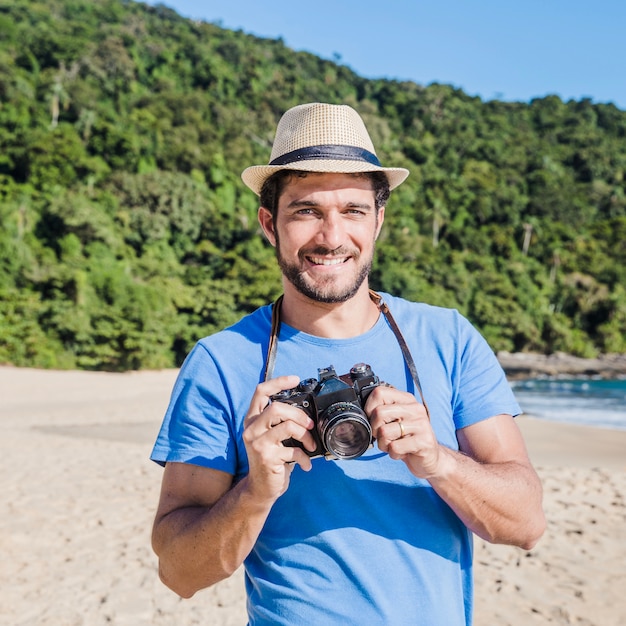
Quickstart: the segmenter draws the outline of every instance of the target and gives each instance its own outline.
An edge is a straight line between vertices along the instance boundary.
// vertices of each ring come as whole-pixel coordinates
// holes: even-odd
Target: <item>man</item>
[[[348,106],[313,103],[292,108],[279,121],[269,166],[250,166],[241,177],[260,196],[259,223],[275,251],[283,276],[283,300],[255,311],[232,327],[199,341],[182,367],[152,458],[165,466],[161,496],[152,534],[163,582],[185,598],[225,578],[245,564],[249,624],[400,624],[451,625],[472,623],[472,532],[489,541],[531,548],[543,532],[542,491],[513,418],[520,411],[492,351],[470,324],[456,312],[369,291],[368,276],[390,189],[405,180],[408,170],[381,167],[362,119]],[[304,400],[294,405],[273,396],[293,387],[333,366],[338,377],[365,362],[379,379],[362,403],[375,442],[366,452],[348,460],[311,457],[319,443],[315,413]]]

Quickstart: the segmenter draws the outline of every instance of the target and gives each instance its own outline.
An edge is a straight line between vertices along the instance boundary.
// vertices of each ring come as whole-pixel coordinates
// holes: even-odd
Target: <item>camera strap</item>
[[[370,289],[369,294],[371,299],[376,305],[385,318],[396,338],[401,349],[403,356],[428,417],[430,418],[429,410],[423,395],[422,389],[417,369],[407,344],[400,330],[387,305],[381,295]],[[272,313],[272,321],[270,338],[264,373],[264,380],[268,380],[272,376],[276,360],[276,356],[281,322],[281,312],[283,296],[281,295],[274,303]]]

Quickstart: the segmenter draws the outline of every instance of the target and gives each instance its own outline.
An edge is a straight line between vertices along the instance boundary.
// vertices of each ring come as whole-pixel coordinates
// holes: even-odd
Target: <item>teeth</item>
[[[340,264],[346,260],[343,258],[334,258],[332,259],[314,258],[313,257],[309,259],[313,263],[317,265],[323,265],[328,266]]]

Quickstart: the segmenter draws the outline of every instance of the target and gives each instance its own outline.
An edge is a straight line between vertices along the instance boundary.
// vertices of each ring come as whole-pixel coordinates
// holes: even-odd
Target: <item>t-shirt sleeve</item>
[[[459,348],[457,359],[457,380],[456,391],[453,403],[455,427],[459,429],[499,414],[519,415],[521,411],[510,385],[493,351],[479,332],[463,317],[458,315]]]
[[[237,465],[237,450],[235,445],[233,413],[222,376],[214,361],[204,346],[199,343],[193,349],[185,360],[173,389],[168,408],[150,458],[163,466],[166,462],[184,462],[219,470],[235,475]]]

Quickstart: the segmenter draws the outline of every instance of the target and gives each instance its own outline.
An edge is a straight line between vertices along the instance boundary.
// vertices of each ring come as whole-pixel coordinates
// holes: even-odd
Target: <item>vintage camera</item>
[[[282,442],[285,446],[300,447],[311,457],[324,456],[337,459],[351,459],[361,456],[372,444],[372,430],[368,419],[362,408],[370,394],[377,386],[384,385],[373,372],[370,366],[364,363],[360,363],[353,366],[348,374],[337,376],[333,366],[318,369],[318,379],[311,378],[303,380],[296,387],[271,395],[271,400],[291,404],[305,411],[315,421],[315,426],[311,431],[317,446],[315,451],[311,452],[305,449],[300,441],[291,438]]]

